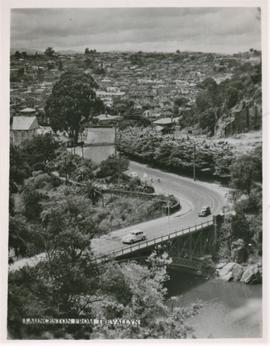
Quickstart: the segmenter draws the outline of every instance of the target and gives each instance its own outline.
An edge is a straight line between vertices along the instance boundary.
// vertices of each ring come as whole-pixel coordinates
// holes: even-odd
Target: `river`
[[[203,305],[198,314],[188,320],[188,324],[193,327],[196,338],[260,338],[262,335],[262,285],[248,285],[237,282],[226,282],[216,279],[211,279],[207,280],[189,273],[179,272],[170,272],[171,278],[167,284],[169,297],[175,296],[175,300],[168,303],[179,307],[188,306],[194,303],[199,302]]]

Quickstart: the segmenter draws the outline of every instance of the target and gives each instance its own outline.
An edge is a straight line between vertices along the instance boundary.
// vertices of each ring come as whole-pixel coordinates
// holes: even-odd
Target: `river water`
[[[167,284],[169,296],[174,296],[176,300],[169,302],[175,306],[188,306],[199,301],[202,305],[202,307],[197,315],[188,320],[188,324],[193,327],[196,338],[258,338],[262,337],[262,285],[248,285],[237,282],[226,282],[216,279],[207,280],[201,277],[195,276],[192,274],[181,272],[170,272],[171,278]]]

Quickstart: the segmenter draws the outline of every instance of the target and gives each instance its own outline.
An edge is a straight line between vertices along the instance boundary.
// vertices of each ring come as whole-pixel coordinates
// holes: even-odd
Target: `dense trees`
[[[185,106],[189,101],[189,99],[185,97],[178,97],[174,100],[173,111],[174,116],[178,116],[179,114],[179,108]]]
[[[187,104],[189,101],[189,99],[185,97],[181,96],[183,97],[179,97],[175,99],[174,103],[176,106],[180,107]]]
[[[12,145],[10,145],[10,180],[9,178],[10,193],[16,193],[18,189],[18,185],[22,184],[25,178],[26,178],[31,174],[30,167],[26,160],[25,159],[22,154],[22,150]]]
[[[258,114],[258,107],[260,110],[261,100],[261,95],[260,97],[261,87],[260,83],[261,79],[260,64],[253,66],[248,63],[248,64],[237,66],[232,77],[218,83],[212,78],[207,78],[197,85],[198,91],[195,102],[189,111],[181,112],[182,118],[180,124],[183,126],[192,126],[196,124],[206,133],[211,136],[215,134],[215,128],[217,124],[221,126],[225,119],[231,116],[233,109],[238,106],[240,110],[243,104],[247,104],[250,111],[255,114],[249,116],[248,125],[240,125],[240,128],[236,128],[232,131],[239,132],[253,129],[254,130],[261,128],[261,114]],[[217,122],[221,119],[221,124]]]
[[[32,170],[43,169],[47,162],[55,158],[57,154],[56,155],[57,150],[60,146],[60,142],[55,139],[53,135],[49,134],[43,135],[37,135],[32,140],[26,141],[24,145],[22,150],[22,154],[26,161],[28,163]]]
[[[243,155],[237,158],[230,167],[231,175],[231,181],[232,185],[235,189],[234,194],[234,201],[235,215],[232,216],[230,220],[231,233],[234,240],[241,238],[245,241],[246,244],[252,244],[254,254],[261,256],[262,254],[262,148],[260,144],[251,152],[247,155]]]
[[[93,212],[91,204],[87,198],[79,194],[77,189],[64,186],[62,186],[55,191],[51,189],[48,194],[48,199],[43,202],[43,209],[41,214],[41,218],[46,234],[47,247],[51,250],[56,248],[67,252],[65,253],[72,258],[76,258],[85,249],[90,246],[90,240],[98,233],[97,228],[92,219]]]
[[[192,174],[193,164],[190,158],[193,157],[194,145],[196,146],[196,170],[198,175],[202,175],[206,172],[208,178],[211,176],[222,179],[229,179],[230,173],[229,167],[232,162],[233,154],[231,145],[225,142],[211,144],[207,141],[201,142],[188,138],[174,139],[169,136],[163,136],[149,127],[144,129],[128,128],[122,132],[121,139],[119,146],[120,150],[129,157],[145,161],[157,166],[172,170],[177,173]]]
[[[218,86],[214,79],[211,78],[207,78],[197,87],[201,90],[196,98],[195,119],[197,116],[199,125],[203,130],[207,130],[213,136],[217,118],[217,114],[218,110],[217,108],[220,102],[219,97],[218,90]]]
[[[251,157],[249,156],[242,156],[238,161],[234,162],[231,166],[232,181],[234,185],[235,186],[241,190],[246,192],[249,194],[253,183],[258,175],[258,172],[256,168],[256,164],[253,162]]]
[[[96,96],[95,89],[97,88],[97,84],[91,76],[75,71],[70,71],[62,74],[60,79],[54,86],[51,94],[47,101],[45,108],[46,115],[49,117],[51,125],[54,131],[60,130],[61,131],[66,130],[73,139],[76,144],[77,142],[79,133],[92,116],[99,112],[100,104]]]
[[[85,48],[84,54],[87,55],[91,55],[92,53],[92,55],[97,53],[96,49],[91,50],[93,49],[90,50],[89,48]]]
[[[208,130],[210,132],[210,136],[214,134],[215,125],[216,121],[216,115],[215,111],[208,109],[203,112],[200,113],[199,120],[199,125],[204,131],[205,129]]]
[[[120,264],[112,262],[101,267],[97,267],[91,260],[90,252],[80,252],[74,260],[69,255],[68,245],[61,249],[61,257],[57,251],[52,253],[47,262],[41,263],[33,269],[25,269],[9,275],[9,310],[8,319],[10,336],[17,338],[68,338],[83,339],[106,338],[185,338],[192,332],[185,322],[186,318],[198,311],[198,306],[193,306],[189,308],[179,308],[169,309],[165,301],[167,291],[163,284],[168,278],[165,268],[170,261],[166,253],[153,253],[144,265],[140,265],[134,262]],[[22,325],[21,316],[41,316],[59,318],[68,316],[77,317],[97,318],[105,321],[115,319],[140,320],[140,324],[127,326],[119,324],[113,325],[56,325]]]
[[[27,246],[27,241],[31,239],[29,239],[29,234],[25,220],[22,216],[11,216],[9,220],[9,247],[14,249],[15,254],[17,257],[21,255],[23,256],[26,254]]]
[[[128,160],[127,160],[123,158],[118,159],[118,158],[114,156],[110,156],[109,158],[101,162],[98,173],[97,172],[97,177],[103,178],[106,177],[111,177],[112,180],[120,174],[128,168]]]
[[[23,58],[27,58],[28,56],[27,52],[23,51],[21,52],[17,50],[14,54],[15,58],[18,59]]]
[[[44,55],[46,55],[46,56],[51,58],[55,56],[55,52],[53,48],[51,47],[50,47],[46,48],[46,50],[44,51]]]
[[[21,336],[20,330],[17,326],[19,318],[21,324],[21,316],[29,316],[29,310],[36,308],[36,303],[40,310],[37,315],[56,317],[71,316],[69,315],[79,316],[84,306],[84,299],[87,299],[96,287],[98,280],[95,267],[91,260],[90,242],[91,238],[95,235],[96,229],[91,216],[91,207],[86,199],[64,187],[62,191],[52,192],[49,199],[43,209],[42,215],[43,229],[40,231],[45,250],[45,262],[38,264],[33,270],[18,272],[10,275],[9,320],[10,332],[15,336]],[[29,277],[27,281],[22,282],[21,279],[25,272]],[[13,292],[20,287],[25,296],[22,298],[19,291]],[[20,315],[14,315],[14,309],[20,310]],[[19,300],[23,300],[23,305],[17,305]],[[29,334],[36,333],[30,327]],[[40,337],[40,330],[36,327],[38,331],[36,335]],[[84,313],[89,312],[85,306]]]
[[[248,155],[243,155],[236,160],[230,167],[232,183],[237,189],[250,194],[252,185],[257,182],[261,182],[262,178],[262,157],[261,146],[258,146],[252,153]]]
[[[38,174],[36,174],[32,177],[29,178],[25,181],[22,195],[24,203],[24,212],[26,217],[30,220],[35,220],[39,219],[42,209],[41,202],[46,199],[47,199],[47,195],[50,190],[57,186],[61,183],[55,177],[51,176],[46,173],[42,173],[38,172]]]
[[[29,177],[31,175],[31,171],[35,170],[44,169],[49,161],[55,158],[57,154],[57,150],[60,146],[59,142],[50,134],[43,135],[37,135],[32,139],[24,142],[23,146],[21,148],[10,145],[10,182],[11,192],[16,192],[16,185],[22,185],[25,178]]]
[[[235,87],[230,87],[225,91],[226,95],[226,104],[228,108],[231,108],[235,106],[238,100],[239,96],[239,92],[237,88]]]

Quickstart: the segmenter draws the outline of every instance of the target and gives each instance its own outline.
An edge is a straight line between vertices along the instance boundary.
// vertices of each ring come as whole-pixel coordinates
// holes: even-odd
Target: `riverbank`
[[[241,264],[235,262],[231,262],[225,263],[224,262],[216,264],[216,273],[218,278],[224,281],[238,281],[242,282],[246,284],[257,284],[262,282],[262,260],[258,259],[255,261],[250,261],[249,263]]]

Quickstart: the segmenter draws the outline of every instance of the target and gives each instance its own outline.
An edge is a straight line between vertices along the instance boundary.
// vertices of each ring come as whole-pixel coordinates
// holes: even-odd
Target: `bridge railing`
[[[108,254],[96,257],[95,258],[95,262],[97,263],[101,263],[109,260],[115,258],[149,247],[155,245],[157,245],[168,240],[176,238],[181,235],[183,235],[197,231],[205,228],[214,224],[213,220],[209,220],[209,221],[204,222],[193,226],[181,229],[168,234],[156,237],[149,240],[145,240],[145,241],[134,244],[128,247],[124,247],[118,250],[113,251]]]

